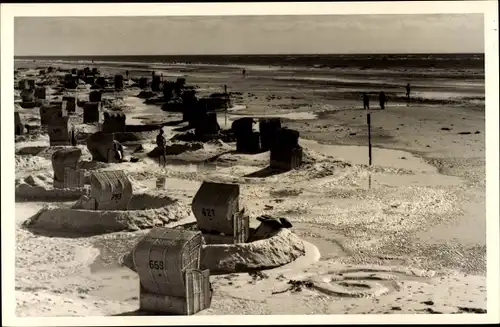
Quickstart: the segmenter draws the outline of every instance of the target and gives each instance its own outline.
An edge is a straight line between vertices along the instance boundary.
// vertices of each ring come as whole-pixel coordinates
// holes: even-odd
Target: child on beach
[[[368,110],[370,109],[369,106],[369,98],[366,92],[364,92],[363,95],[363,108]]]

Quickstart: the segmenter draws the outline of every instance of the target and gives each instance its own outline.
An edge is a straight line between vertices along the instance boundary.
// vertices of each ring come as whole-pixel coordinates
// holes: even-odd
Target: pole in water
[[[372,154],[371,135],[371,114],[369,113],[367,113],[367,117],[368,133],[368,148],[369,154],[368,152],[369,158],[369,165],[371,168],[372,162]],[[369,173],[369,187],[371,190],[371,170]]]
[[[227,85],[224,85],[224,94],[226,98],[225,105],[225,126],[227,129],[227,119],[228,103],[228,98],[227,89]]]
[[[372,162],[372,153],[371,136],[371,114],[369,113],[367,113],[368,134],[368,141],[369,159],[369,166],[371,166]]]

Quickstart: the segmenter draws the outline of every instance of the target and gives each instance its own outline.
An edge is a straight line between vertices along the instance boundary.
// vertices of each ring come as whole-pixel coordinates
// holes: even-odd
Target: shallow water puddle
[[[144,103],[145,99],[143,99],[133,96],[124,96],[123,101],[124,101],[124,105],[132,107],[134,111],[133,113],[127,113],[127,117],[126,122],[128,124],[141,124],[143,120],[139,119],[134,118],[148,113],[155,114],[162,113],[160,106],[146,104]]]
[[[372,147],[372,165],[391,168],[411,170],[416,172],[437,173],[437,169],[433,166],[427,163],[422,159],[415,156],[408,152],[397,150],[395,150]],[[321,153],[325,155],[334,157],[335,159],[349,162],[353,164],[364,165],[368,165],[368,146],[356,146],[334,145],[321,144],[315,141],[303,139],[299,139],[299,143],[307,148]]]
[[[319,226],[301,223],[294,223],[293,229],[292,231],[298,235],[301,239],[312,244],[317,248],[318,256],[321,255],[322,259],[326,260],[349,255],[344,249],[341,242],[342,237],[334,234],[331,229],[326,229]]]
[[[441,187],[457,186],[463,184],[463,181],[457,177],[438,174],[430,174],[420,173],[409,175],[388,174],[382,173],[368,173],[356,182],[360,188],[366,189],[370,188],[387,187],[420,186]]]
[[[229,111],[228,115],[228,119],[232,121],[236,119],[240,118],[244,116],[247,117],[270,118],[281,118],[293,120],[312,120],[317,119],[317,115],[312,112],[290,112],[286,113],[268,114],[256,114],[244,113],[236,115],[232,115]],[[225,116],[222,114],[222,119]],[[219,120],[219,115],[218,118]]]

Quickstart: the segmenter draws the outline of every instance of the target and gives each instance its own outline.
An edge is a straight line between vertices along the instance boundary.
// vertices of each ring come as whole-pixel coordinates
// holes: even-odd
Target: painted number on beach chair
[[[155,261],[151,260],[150,259],[149,264],[150,269],[162,269],[164,268],[164,264],[163,261]]]
[[[202,215],[206,217],[214,217],[215,215],[215,211],[214,209],[210,209],[202,208]]]
[[[58,128],[54,128],[53,131],[53,133],[60,133],[61,131],[62,130]]]
[[[122,194],[120,193],[116,194],[112,194],[111,199],[112,200],[120,200],[122,196]]]

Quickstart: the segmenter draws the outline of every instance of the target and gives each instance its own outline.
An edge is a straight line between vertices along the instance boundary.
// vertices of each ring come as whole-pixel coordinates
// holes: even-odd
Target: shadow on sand
[[[204,163],[211,163],[215,161],[221,157],[222,156],[228,154],[234,154],[238,153],[234,150],[229,150],[231,151],[226,151],[218,154],[212,157],[208,158],[204,160]]]
[[[159,124],[162,126],[176,126],[184,122],[184,120],[174,120],[176,121],[171,121]]]
[[[286,170],[280,169],[272,168],[269,166],[262,169],[252,173],[246,175],[243,177],[250,178],[264,178],[269,177],[275,175],[281,174],[286,172]]]
[[[160,313],[156,313],[146,312],[138,310],[133,311],[125,312],[113,315],[111,316],[183,316],[181,315],[172,314]]]
[[[177,132],[183,132],[193,129],[194,127],[188,125],[186,126],[178,127],[173,129],[172,131]]]
[[[68,231],[52,230],[30,226],[23,225],[23,229],[24,229],[30,232],[34,235],[53,238],[86,238],[94,236],[101,234],[102,233],[80,233]]]

